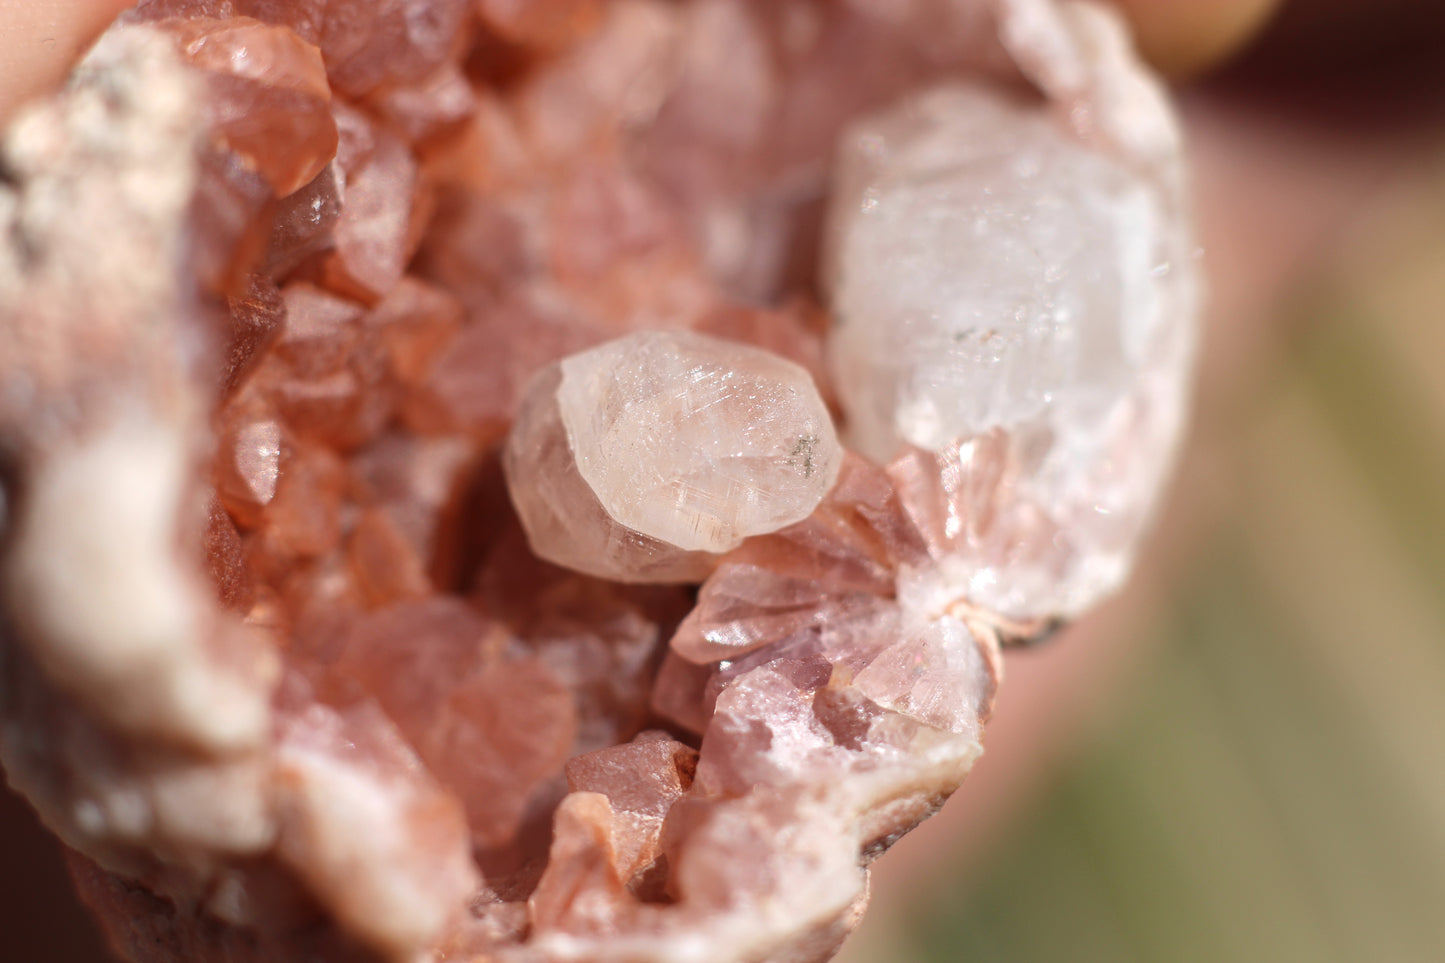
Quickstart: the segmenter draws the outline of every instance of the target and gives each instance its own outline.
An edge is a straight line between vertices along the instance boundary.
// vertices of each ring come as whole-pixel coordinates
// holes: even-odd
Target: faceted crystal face
[[[329,112],[330,92],[320,52],[285,28],[264,24],[242,16],[228,19],[201,18],[168,22],[188,59],[208,74],[214,120],[228,147],[250,161],[282,198],[314,179],[326,166],[337,147],[337,130]]]
[[[806,370],[765,351],[688,332],[653,331],[633,334],[563,360],[557,401],[577,468],[610,516],[630,529],[686,550],[717,553],[729,550],[748,536],[773,531],[806,518],[834,482],[842,454],[829,414]]]
[[[956,594],[974,605],[1021,620],[1074,614],[1118,587],[1170,463],[1183,410],[1193,323],[1193,280],[1188,235],[1157,172],[1129,166],[1065,129],[1047,109],[984,89],[944,85],[855,125],[843,140],[829,226],[828,282],[836,318],[830,358],[852,445],[879,460],[898,459],[890,470]]]
[[[558,391],[561,375],[557,363],[542,370],[529,385],[504,450],[503,463],[510,495],[534,552],[553,563],[594,576],[629,582],[661,583],[698,581],[711,570],[714,560],[711,554],[685,551],[672,544],[642,534],[618,522],[605,508],[581,474],[559,414]]]
[[[1155,189],[1121,164],[1080,142],[1040,105],[1021,103],[982,88],[941,87],[854,126],[843,142],[831,215],[831,294],[838,324],[831,350],[854,445],[879,461],[888,461],[905,442],[932,451],[996,427],[1008,427],[1053,417],[1094,421],[1127,386],[1162,320],[1158,276],[1169,268],[1161,246],[1163,215]]]

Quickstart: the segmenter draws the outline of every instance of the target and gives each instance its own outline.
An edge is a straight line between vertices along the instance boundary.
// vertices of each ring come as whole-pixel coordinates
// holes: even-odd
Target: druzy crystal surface
[[[1179,433],[1190,340],[1192,270],[1174,117],[1113,16],[1091,5],[1047,0],[667,0],[144,0],[101,39],[64,91],[15,122],[0,150],[0,765],[70,851],[76,883],[124,960],[284,963],[826,960],[863,913],[871,859],[940,806],[971,768],[1000,678],[1000,646],[1080,609],[1122,578]]]

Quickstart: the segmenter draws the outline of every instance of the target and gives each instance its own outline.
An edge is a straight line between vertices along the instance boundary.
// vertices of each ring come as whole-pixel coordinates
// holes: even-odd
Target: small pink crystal
[[[158,25],[175,35],[189,61],[209,73],[211,121],[229,149],[253,162],[280,198],[313,180],[328,164],[337,147],[336,126],[330,115],[330,91],[320,51],[286,28],[268,25],[243,16],[224,19],[196,18],[162,22]]]
[[[284,720],[277,747],[276,774],[280,819],[277,855],[326,903],[349,930],[394,956],[436,939],[456,920],[477,884],[477,874],[460,843],[464,830],[457,804],[427,776],[388,722],[371,706],[341,714],[315,703]]]

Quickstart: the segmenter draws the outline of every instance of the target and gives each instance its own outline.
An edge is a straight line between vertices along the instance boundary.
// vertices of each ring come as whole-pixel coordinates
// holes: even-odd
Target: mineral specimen
[[[1193,273],[1173,116],[1108,12],[1050,0],[475,0],[144,0],[97,43],[64,91],[16,121],[0,151],[0,753],[7,777],[70,848],[75,881],[125,960],[164,961],[808,961],[828,958],[860,919],[871,859],[943,803],[975,760],[1000,675],[1000,644],[1077,611],[1121,579],[1178,435],[1187,378]]]

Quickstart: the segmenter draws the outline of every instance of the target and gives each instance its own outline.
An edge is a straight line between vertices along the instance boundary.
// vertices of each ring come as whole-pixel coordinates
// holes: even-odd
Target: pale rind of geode
[[[1009,616],[1028,618],[1077,613],[1119,584],[1170,462],[1183,406],[1193,319],[1193,269],[1169,183],[1077,136],[1058,111],[999,89],[944,84],[853,125],[842,139],[828,224],[827,285],[836,320],[829,357],[847,420],[848,443],[882,463],[916,448],[939,457],[948,501],[942,535],[953,555],[947,567],[966,600]]]
[[[704,579],[719,554],[737,546],[745,537],[771,532],[806,518],[832,487],[843,455],[828,411],[808,373],[798,365],[754,347],[688,332],[650,331],[626,336],[571,356],[541,371],[529,384],[503,455],[509,489],[532,547],[541,557],[577,571],[626,582],[686,582]]]
[[[647,331],[620,338],[563,360],[557,397],[562,421],[579,471],[612,517],[630,529],[690,551],[721,553],[737,546],[748,536],[770,532],[807,518],[831,486],[841,462],[841,451],[829,412],[805,369],[763,349],[683,331]]]

